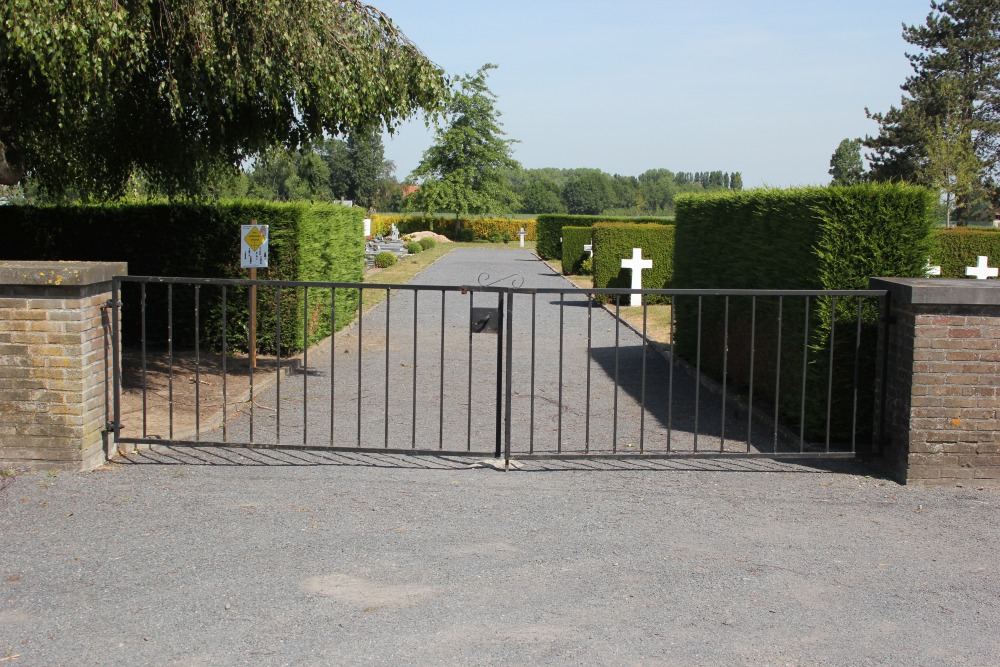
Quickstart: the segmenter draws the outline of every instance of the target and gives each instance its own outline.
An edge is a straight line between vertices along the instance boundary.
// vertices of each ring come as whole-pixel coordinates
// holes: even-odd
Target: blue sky
[[[489,77],[507,137],[518,140],[513,154],[525,167],[598,168],[610,173],[637,175],[650,168],[692,171],[741,171],[746,187],[827,184],[830,155],[842,139],[874,133],[877,126],[866,118],[864,109],[885,110],[900,99],[899,86],[910,72],[901,23],[922,23],[930,10],[929,0],[685,0],[533,0],[373,0],[428,57],[451,74],[472,73],[488,61],[500,66]],[[396,163],[398,179],[407,176],[434,138],[418,118],[401,126],[393,137],[386,137],[386,157]]]

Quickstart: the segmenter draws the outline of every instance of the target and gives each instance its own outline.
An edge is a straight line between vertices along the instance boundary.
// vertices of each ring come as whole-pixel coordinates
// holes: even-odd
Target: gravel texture
[[[1000,493],[976,488],[928,489],[898,486],[847,460],[810,465],[755,459],[693,460],[527,460],[507,474],[460,457],[154,446],[89,473],[26,473],[0,476],[0,662],[12,665],[143,665],[520,664],[561,665],[937,665],[996,666],[1000,652],[1000,581],[996,557],[1000,543]],[[473,285],[482,271],[503,278],[510,262],[522,262],[525,283],[561,280],[520,251],[461,251],[418,277],[424,284],[440,284],[442,271]],[[310,437],[329,437],[326,387],[331,354],[347,357],[343,370],[358,365],[357,337],[352,344],[309,354]],[[406,443],[412,432],[411,375],[390,382],[390,444]],[[446,378],[446,442],[466,442],[465,368]],[[363,434],[377,446],[385,437],[383,384],[362,386]],[[291,379],[280,391],[293,407],[282,407],[282,437],[300,438],[302,384]],[[493,451],[493,414],[480,399],[472,413],[474,448]],[[539,412],[535,446],[558,447],[558,414]],[[352,409],[348,382],[337,390],[337,419],[356,429],[356,377]],[[385,363],[385,340],[361,338],[361,365]],[[454,308],[458,350],[468,344],[468,303]],[[393,335],[389,366],[412,355],[412,340]],[[435,411],[415,422],[421,438],[439,438]],[[578,447],[580,418],[564,417],[565,441]],[[390,305],[391,318],[408,310],[403,293]],[[262,401],[255,426],[265,433],[269,411]],[[437,395],[435,374],[428,369],[431,390],[418,387],[418,396]],[[378,330],[381,307],[364,320],[369,331]],[[551,310],[543,317],[549,343],[554,324]],[[496,388],[485,382],[473,388],[489,397]],[[481,334],[474,344],[495,346],[496,339]],[[517,444],[524,448],[525,422],[520,421]],[[624,410],[636,396],[624,391]]]
[[[901,487],[849,467],[821,468],[758,460],[682,461],[529,462],[509,474],[446,457],[156,448],[90,473],[29,473],[0,481],[0,656],[13,665],[639,664],[644,665],[996,665],[1000,649],[1000,580],[995,562],[1000,540],[1000,495],[991,490]]]

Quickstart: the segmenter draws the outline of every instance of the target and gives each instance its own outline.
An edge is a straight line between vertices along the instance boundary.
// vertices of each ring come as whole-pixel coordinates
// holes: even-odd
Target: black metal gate
[[[875,345],[887,297],[883,291],[614,290],[542,289],[498,285],[439,286],[130,277],[115,278],[113,422],[116,443],[398,452],[513,458],[572,457],[843,457],[870,449],[879,429],[872,421],[876,383]],[[258,310],[254,359],[249,353],[249,285],[256,285],[264,303]],[[626,305],[633,294],[641,296],[641,306]],[[332,321],[342,329],[328,337]]]

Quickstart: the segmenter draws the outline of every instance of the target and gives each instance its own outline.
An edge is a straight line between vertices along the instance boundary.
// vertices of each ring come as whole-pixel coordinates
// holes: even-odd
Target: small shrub
[[[436,240],[430,237],[426,237],[419,240],[419,244],[423,250],[430,250],[436,246]]]
[[[379,268],[386,268],[395,265],[397,262],[397,258],[395,254],[387,251],[382,251],[375,255],[374,262],[375,266]]]
[[[405,247],[409,253],[414,254],[418,253],[423,251],[423,247],[417,242],[410,241],[405,244]]]
[[[473,231],[468,229],[463,229],[459,231],[458,240],[461,242],[471,242],[475,240],[475,236]]]
[[[580,264],[580,275],[591,275],[593,270],[593,258],[588,256],[587,258],[583,260]]]

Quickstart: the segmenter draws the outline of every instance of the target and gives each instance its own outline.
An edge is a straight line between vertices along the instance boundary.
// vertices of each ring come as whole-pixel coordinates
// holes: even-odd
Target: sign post
[[[241,226],[241,268],[249,268],[251,281],[257,279],[257,268],[268,268],[268,225],[257,225],[255,220],[251,224]],[[256,285],[250,285],[250,332],[249,349],[251,369],[256,369]]]

